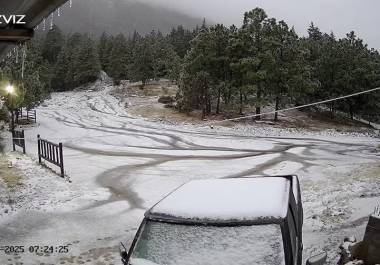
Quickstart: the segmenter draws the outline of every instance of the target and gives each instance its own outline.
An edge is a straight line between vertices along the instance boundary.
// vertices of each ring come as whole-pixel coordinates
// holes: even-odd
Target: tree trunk
[[[240,105],[239,114],[242,115],[243,113],[243,94],[241,90],[240,91]]]
[[[334,106],[333,102],[330,106],[330,118],[333,119],[334,119]]]
[[[219,114],[220,112],[220,106],[221,92],[221,87],[219,87],[218,90],[217,107],[216,105],[216,114]]]
[[[353,107],[350,103],[349,108],[349,112],[351,121],[352,120],[354,120],[354,116]]]
[[[227,91],[229,92],[225,94],[225,103],[228,107],[230,105],[232,94],[231,96],[231,91]]]
[[[260,117],[261,111],[261,107],[257,106],[259,107],[256,107],[256,115],[260,115],[258,116],[256,116],[255,119],[257,120],[261,120],[261,115]]]
[[[280,100],[279,96],[276,96],[275,101],[275,112],[276,110],[275,114],[274,121],[278,121],[278,112],[277,112],[279,109]]]
[[[202,100],[202,119],[203,121],[206,117],[206,100],[205,95],[203,95]]]
[[[19,110],[18,107],[15,111],[15,121],[17,125],[19,122]]]
[[[260,103],[261,105],[261,87],[259,83],[257,91],[256,98],[259,104]],[[256,120],[261,120],[261,115],[260,117],[261,112],[261,108],[260,106],[256,106],[256,115],[260,115],[256,117]]]
[[[212,110],[211,101],[211,99],[209,95],[207,95],[206,106],[206,111],[207,115],[210,115]]]

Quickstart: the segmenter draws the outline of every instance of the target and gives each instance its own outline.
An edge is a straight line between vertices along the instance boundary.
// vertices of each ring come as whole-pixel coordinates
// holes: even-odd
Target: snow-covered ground
[[[41,196],[27,196],[28,200],[14,210],[0,216],[0,247],[4,245],[50,245],[57,246],[69,244],[69,254],[31,255],[27,254],[11,255],[0,254],[0,264],[14,264],[19,261],[28,264],[119,264],[118,242],[122,241],[130,243],[143,216],[144,211],[172,190],[189,180],[257,175],[283,174],[298,174],[300,178],[305,212],[304,237],[304,258],[321,249],[328,250],[330,264],[335,264],[339,244],[345,236],[353,234],[361,238],[367,217],[380,200],[380,148],[380,139],[362,135],[354,135],[334,132],[320,133],[306,133],[302,131],[268,130],[243,127],[227,128],[185,124],[170,125],[130,116],[124,108],[125,104],[110,96],[109,87],[99,91],[73,92],[55,94],[38,109],[38,126],[26,129],[28,158],[16,159],[16,165],[28,173],[25,181],[37,185],[25,185],[25,193],[39,193]],[[61,179],[50,171],[38,168],[35,160],[37,153],[36,135],[54,142],[63,142],[65,170],[71,182]]]

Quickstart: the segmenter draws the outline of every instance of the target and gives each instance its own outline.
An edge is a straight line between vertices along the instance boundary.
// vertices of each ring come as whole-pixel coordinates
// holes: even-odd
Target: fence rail
[[[19,121],[19,119],[24,119],[24,117],[27,121],[35,123],[37,122],[37,113],[35,109],[28,109],[18,108],[14,111],[16,112],[16,116],[15,118],[17,124]]]
[[[63,148],[62,143],[56,144],[49,141],[41,138],[40,135],[37,136],[38,140],[38,152],[39,162],[41,165],[43,159],[59,167],[60,167],[60,175],[63,179],[64,175],[63,152]]]
[[[34,109],[30,110],[27,110],[27,120],[32,121],[35,123],[37,122],[36,118],[37,120],[36,110]]]
[[[19,131],[15,130],[13,130],[12,133],[12,137],[13,151],[16,151],[16,145],[22,148],[23,148],[23,152],[24,154],[26,153],[25,140],[24,130]]]

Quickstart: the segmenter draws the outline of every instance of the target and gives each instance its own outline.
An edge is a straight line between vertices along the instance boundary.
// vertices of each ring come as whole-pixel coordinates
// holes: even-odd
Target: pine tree
[[[98,51],[99,59],[101,64],[102,70],[106,71],[104,72],[109,72],[109,68],[111,63],[110,57],[111,58],[112,47],[113,39],[108,36],[106,32],[105,33],[104,31],[99,40],[98,47]]]
[[[50,64],[54,65],[57,61],[58,55],[59,53],[62,48],[64,40],[64,37],[61,30],[60,30],[58,26],[54,25],[53,25],[52,29],[50,29],[45,38],[44,43],[42,49],[42,54],[43,58],[47,60]]]
[[[118,84],[121,80],[125,80],[129,78],[129,66],[131,62],[131,50],[124,35],[120,34],[113,39],[112,43],[112,47],[109,58],[109,64],[107,68],[107,73],[113,78],[115,83]]]
[[[182,99],[184,109],[202,108],[203,117],[211,113],[216,99],[216,112],[219,113],[220,109],[220,103],[222,91],[226,86],[226,82],[229,75],[229,64],[227,56],[227,49],[229,32],[223,25],[219,25],[209,28],[204,23],[199,32],[198,36],[192,41],[190,50],[185,57],[181,85],[182,95],[188,99]]]
[[[50,91],[49,90],[50,83],[51,77],[51,71],[48,67],[48,63],[42,58],[41,51],[41,42],[37,39],[30,42],[26,47],[26,51],[24,71],[23,85],[25,89],[25,93],[23,101],[22,106],[29,109],[39,105],[46,97]]]
[[[293,28],[291,30],[284,21],[280,21],[277,23],[273,18],[270,22],[271,32],[269,39],[268,46],[271,52],[271,61],[266,65],[267,71],[267,76],[266,85],[270,95],[275,99],[275,110],[278,111],[280,107],[281,101],[283,97],[292,98],[298,98],[304,95],[311,89],[310,72],[305,61],[304,51]],[[275,121],[278,121],[278,112],[275,112]]]
[[[51,85],[53,90],[56,91],[65,91],[70,89],[71,82],[67,80],[71,80],[70,76],[68,74],[73,70],[71,69],[70,68],[71,62],[70,62],[68,53],[69,53],[67,44],[61,50],[58,56],[57,63],[55,69],[54,77],[53,77]]]
[[[221,24],[217,24],[216,26],[211,27],[210,31],[212,39],[213,44],[213,50],[214,56],[211,68],[212,73],[214,82],[213,92],[217,100],[216,107],[216,114],[219,114],[221,107],[222,92],[227,90],[227,88],[230,76],[230,61],[228,55],[229,36],[230,32],[228,28]]]
[[[190,43],[193,38],[198,34],[198,30],[192,31],[182,28],[184,27],[180,25],[176,28],[173,28],[171,32],[168,36],[169,43],[172,45],[175,51],[178,55],[181,58],[185,58],[184,57],[190,49]]]
[[[97,52],[94,41],[87,36],[84,37],[78,51],[77,55],[73,64],[75,69],[74,76],[74,82],[76,86],[78,86],[92,82],[96,81],[99,75],[101,68]]]
[[[144,37],[146,38],[142,38],[135,43],[133,53],[133,61],[131,69],[132,78],[136,81],[142,81],[142,87],[144,87],[149,79],[154,78],[154,67],[153,65],[154,61],[153,57],[152,44],[150,38]]]
[[[81,34],[79,33],[75,33],[67,37],[65,50],[66,52],[65,54],[67,62],[67,71],[65,79],[61,81],[65,83],[66,90],[70,90],[74,89],[77,85],[76,81],[75,80],[75,76],[77,71],[77,67],[80,63],[79,59],[78,59],[82,44],[85,37]]]
[[[256,114],[261,114],[261,106],[264,102],[265,92],[264,87],[264,83],[266,80],[266,74],[265,65],[272,59],[267,51],[268,46],[267,45],[268,37],[271,33],[270,21],[267,16],[264,10],[260,8],[257,8],[249,12],[246,12],[244,16],[243,25],[241,31],[243,36],[244,45],[247,46],[248,54],[248,58],[243,58],[242,65],[247,86],[251,88],[253,86],[256,92],[256,97],[255,101],[256,105]],[[260,116],[256,118],[260,120]]]

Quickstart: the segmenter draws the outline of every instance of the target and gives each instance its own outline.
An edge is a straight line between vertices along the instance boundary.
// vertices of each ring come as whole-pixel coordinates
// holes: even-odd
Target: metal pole
[[[13,131],[15,126],[14,125],[14,116],[12,97],[11,93],[8,93],[9,103],[9,109],[11,113],[11,126],[10,131]]]
[[[16,151],[15,146],[15,140],[16,136],[15,138],[15,133],[13,129],[12,131],[12,137],[13,151]]]
[[[14,112],[12,108],[11,111],[11,130],[13,131],[15,127],[14,114]]]

